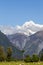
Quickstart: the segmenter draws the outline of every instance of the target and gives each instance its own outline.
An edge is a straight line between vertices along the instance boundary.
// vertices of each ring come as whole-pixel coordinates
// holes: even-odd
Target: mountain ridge
[[[5,34],[7,35],[14,34],[18,32],[19,33],[23,33],[30,36],[31,35],[37,32],[37,31],[41,31],[39,30],[43,29],[43,25],[37,24],[30,20],[30,21],[25,22],[24,24],[20,26],[18,25],[14,27],[12,26],[0,26],[0,30]]]
[[[25,34],[17,33],[10,37],[11,39],[9,39],[12,42],[12,44],[14,44],[14,46],[16,46],[18,49],[20,49],[20,50],[25,50],[24,54],[30,54],[31,56],[32,54],[39,54],[40,51],[41,51],[41,49],[43,49],[43,30],[36,32],[36,33],[30,36],[27,36]],[[13,43],[14,40],[14,43]],[[15,45],[15,44],[17,44]],[[12,37],[12,38],[11,37]],[[25,40],[25,41],[24,40]],[[25,44],[24,44],[25,43]],[[18,46],[18,47],[17,46]]]

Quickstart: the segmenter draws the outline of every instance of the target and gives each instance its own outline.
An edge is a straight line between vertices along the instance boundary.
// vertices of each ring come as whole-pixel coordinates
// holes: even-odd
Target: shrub
[[[38,55],[33,55],[32,58],[32,62],[38,62],[39,60],[39,59]]]
[[[26,62],[31,62],[31,57],[28,55],[27,55],[24,60]]]
[[[43,54],[41,54],[40,59],[40,61],[43,61]]]

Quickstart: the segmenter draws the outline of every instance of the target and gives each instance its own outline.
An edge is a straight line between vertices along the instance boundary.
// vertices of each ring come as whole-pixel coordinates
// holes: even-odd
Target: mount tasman
[[[29,55],[32,55],[32,54],[39,54],[41,50],[42,51],[43,48],[43,25],[37,24],[32,21],[28,21],[23,24],[23,25],[20,26],[18,25],[14,27],[11,26],[2,26],[2,25],[0,25],[0,31],[1,31],[1,33],[3,33],[3,35],[6,35],[4,37],[6,36],[6,39],[3,40],[4,39],[0,40],[0,45],[4,45],[4,47],[11,44],[11,45],[13,49],[16,49],[17,52],[16,52],[18,58],[18,56],[21,56],[19,55],[20,54],[20,50],[25,50],[24,55],[28,55],[29,54]],[[2,44],[2,42],[1,41],[3,41],[4,42],[5,40],[8,39],[7,43],[5,42],[5,44],[4,43]],[[1,39],[1,37],[2,35],[0,34],[0,39]],[[10,44],[7,44],[7,43],[10,43]],[[2,37],[2,38],[4,38]],[[5,45],[6,44],[6,45]]]

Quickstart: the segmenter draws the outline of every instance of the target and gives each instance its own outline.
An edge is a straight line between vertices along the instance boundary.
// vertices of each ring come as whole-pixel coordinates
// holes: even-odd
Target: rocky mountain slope
[[[11,47],[13,51],[13,57],[19,58],[23,57],[21,55],[21,51],[14,46],[13,45],[9,40],[5,34],[3,34],[0,30],[0,46],[3,46],[5,50],[6,51],[8,47]]]
[[[40,31],[30,36],[28,36],[25,47],[24,50],[25,48],[25,54],[31,54],[29,55],[35,54],[39,54],[39,53],[43,48],[43,30],[41,31]]]
[[[24,49],[25,50],[24,54],[26,55],[27,54],[31,55],[34,54],[39,54],[39,53],[43,48],[43,30],[41,31],[40,31],[30,36],[26,36],[25,34],[17,33],[11,36],[8,36],[10,41],[11,41],[13,45],[17,47],[19,50],[23,50]]]
[[[25,46],[27,37],[29,37],[27,35],[20,33],[15,33],[17,34],[8,35],[8,40],[9,38],[10,42],[13,42],[11,43],[19,49],[22,50]]]

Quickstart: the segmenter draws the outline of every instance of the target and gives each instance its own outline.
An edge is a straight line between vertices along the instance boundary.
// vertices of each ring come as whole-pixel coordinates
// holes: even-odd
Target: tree
[[[40,60],[41,61],[43,61],[43,53],[41,53]]]
[[[5,53],[4,48],[3,46],[0,46],[0,61],[5,61],[6,57]]]
[[[28,55],[27,54],[24,60],[26,62],[31,62],[31,57]]]
[[[9,47],[7,49],[7,61],[11,61],[12,55],[12,49],[13,48]]]
[[[38,55],[33,55],[32,58],[32,62],[38,62],[39,60],[39,59]]]
[[[24,54],[25,50],[20,51],[22,52],[23,58],[23,62],[24,60]]]
[[[39,53],[40,61],[43,61],[43,48]]]

